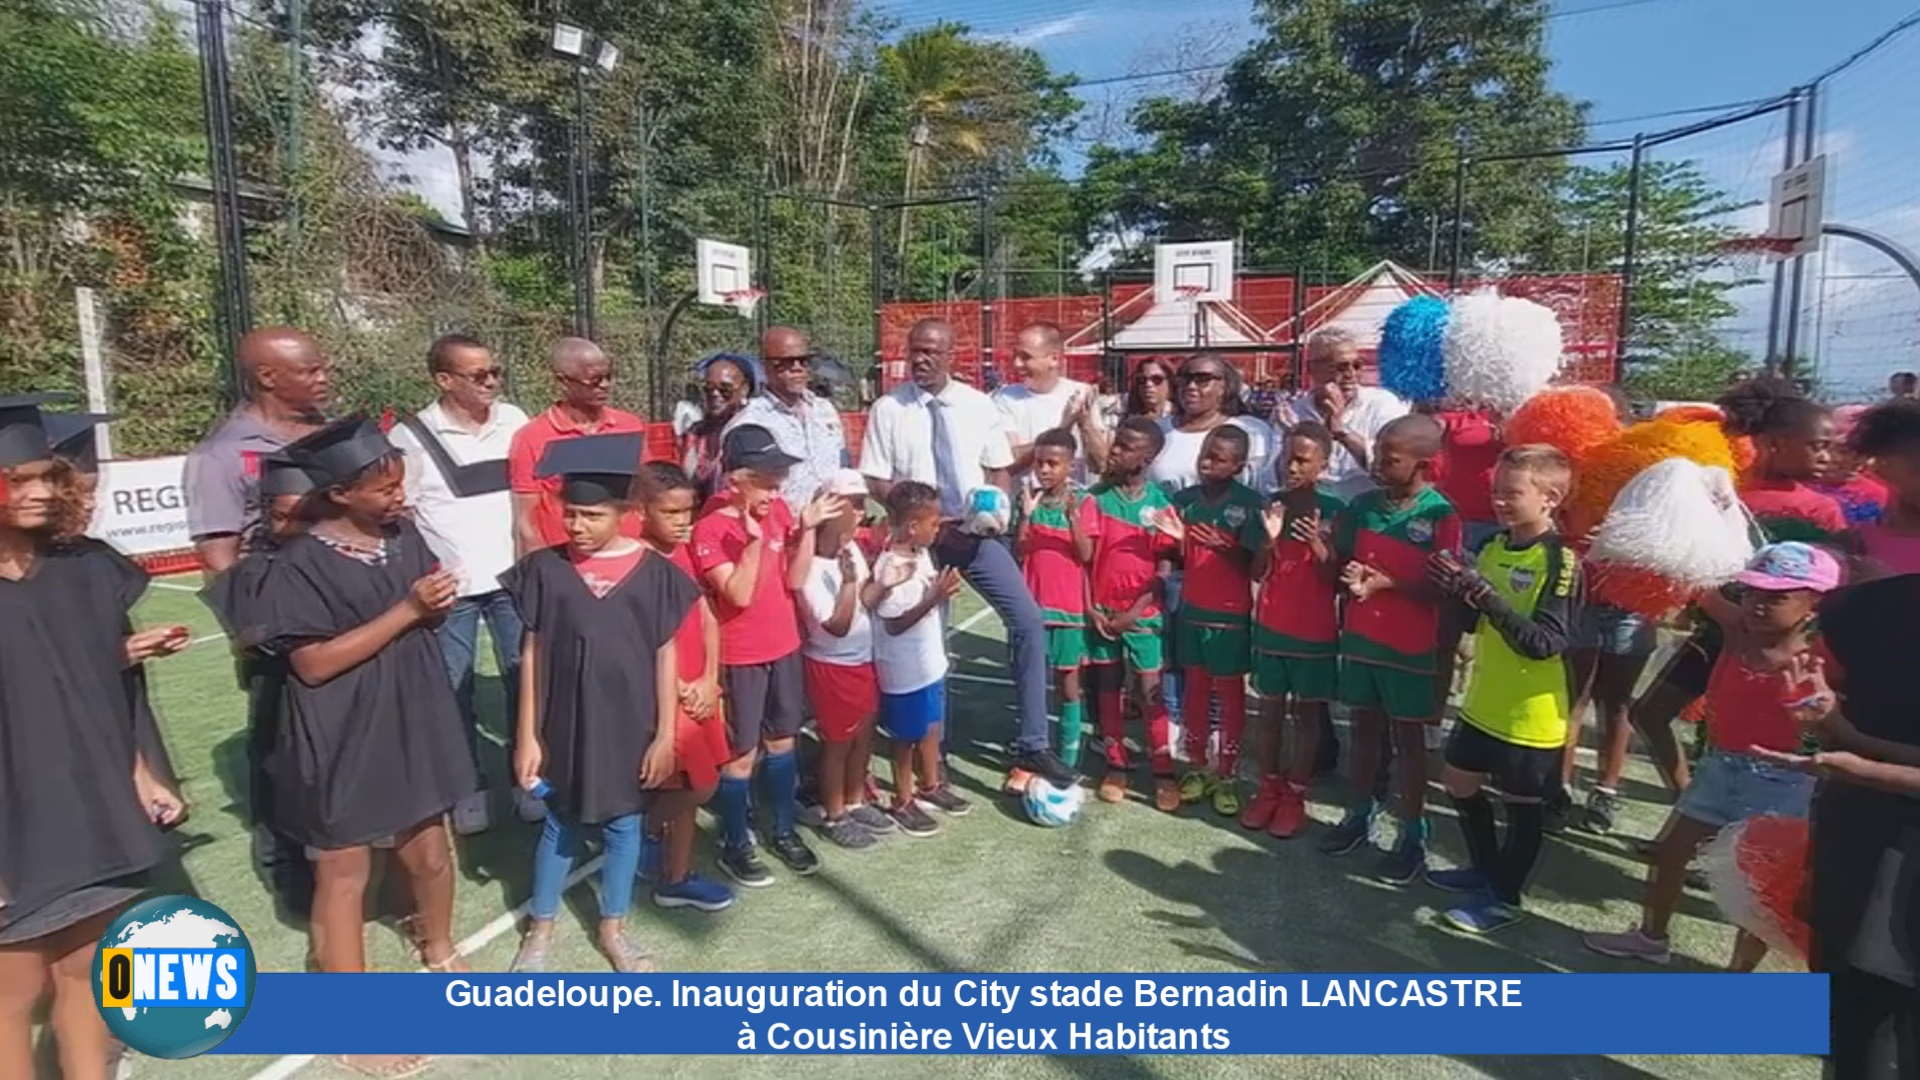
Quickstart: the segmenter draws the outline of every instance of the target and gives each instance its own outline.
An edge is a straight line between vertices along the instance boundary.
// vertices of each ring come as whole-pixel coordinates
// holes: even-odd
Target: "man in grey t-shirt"
[[[197,554],[209,574],[221,573],[239,559],[242,536],[261,518],[258,490],[260,458],[319,428],[329,391],[330,364],[310,334],[283,326],[257,329],[240,340],[237,359],[249,389],[249,399],[230,413],[187,455],[184,478],[189,530]]]

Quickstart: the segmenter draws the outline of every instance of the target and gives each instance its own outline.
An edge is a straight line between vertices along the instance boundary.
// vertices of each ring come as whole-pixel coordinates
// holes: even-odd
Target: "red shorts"
[[[873,664],[843,665],[826,663],[807,657],[804,663],[806,693],[814,711],[819,734],[824,742],[839,743],[851,741],[859,730],[873,720],[879,709],[879,695],[876,672]]]
[[[713,788],[717,783],[720,767],[732,759],[725,718],[717,714],[704,723],[693,720],[684,710],[676,710],[675,731],[675,776],[665,786],[669,789],[703,790]]]

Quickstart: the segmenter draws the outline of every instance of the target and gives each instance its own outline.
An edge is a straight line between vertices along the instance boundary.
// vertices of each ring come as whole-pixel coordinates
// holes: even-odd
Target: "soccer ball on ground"
[[[1023,794],[1023,804],[1028,817],[1036,824],[1046,827],[1062,827],[1072,822],[1083,802],[1085,791],[1079,786],[1058,787],[1043,777],[1036,775],[1030,778]]]

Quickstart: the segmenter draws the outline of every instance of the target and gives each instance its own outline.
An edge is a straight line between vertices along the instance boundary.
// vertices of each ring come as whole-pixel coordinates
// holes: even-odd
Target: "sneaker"
[[[654,904],[663,908],[691,908],[705,912],[716,912],[731,907],[735,897],[734,891],[724,884],[695,874],[691,874],[676,884],[657,886],[652,892]]]
[[[897,825],[893,818],[884,811],[873,805],[863,804],[848,809],[847,816],[876,837],[897,831]]]
[[[473,835],[487,831],[491,826],[489,795],[484,789],[465,796],[454,805],[451,816],[453,829],[457,835]]]
[[[1546,801],[1544,808],[1545,819],[1544,831],[1549,834],[1559,834],[1567,831],[1575,815],[1576,808],[1570,793],[1563,786]]]
[[[1447,924],[1463,932],[1479,935],[1490,934],[1512,925],[1521,918],[1521,911],[1490,897],[1485,897],[1470,903],[1447,911],[1443,917]]]
[[[1233,818],[1239,815],[1242,806],[1236,781],[1228,779],[1216,779],[1212,784],[1210,789],[1212,808],[1219,817]]]
[[[801,876],[810,876],[819,870],[819,861],[817,856],[795,832],[781,835],[768,836],[767,848],[795,874]]]
[[[1012,768],[1007,774],[1002,783],[1002,790],[1004,794],[1019,796],[1023,795],[1034,773],[1022,768]]]
[[[751,888],[758,888],[772,885],[774,877],[752,848],[748,847],[737,851],[731,850],[723,851],[718,860],[719,867],[740,886]]]
[[[1370,820],[1366,816],[1350,813],[1320,842],[1319,849],[1321,853],[1334,856],[1346,855],[1356,851],[1367,844],[1370,834]]]
[[[1188,772],[1181,777],[1178,786],[1180,799],[1183,804],[1197,803],[1207,796],[1210,785],[1210,779],[1207,775],[1197,772]]]
[[[1672,954],[1669,942],[1649,935],[1639,928],[1622,933],[1585,935],[1582,940],[1587,949],[1604,956],[1622,959],[1636,959],[1658,965],[1666,965],[1671,962]]]
[[[949,785],[943,784],[937,787],[916,792],[916,801],[925,806],[930,806],[949,816],[958,817],[966,816],[973,808],[971,802],[955,793]]]
[[[1458,893],[1482,893],[1490,890],[1491,884],[1485,875],[1479,870],[1468,867],[1448,870],[1427,870],[1425,876],[1428,884],[1443,891]]]
[[[901,832],[908,836],[917,838],[934,836],[941,831],[940,824],[920,808],[916,800],[892,808],[889,812]]]
[[[1613,830],[1619,806],[1619,799],[1617,794],[1596,789],[1590,793],[1581,818],[1581,825],[1585,830],[1602,836],[1609,835]]]
[[[1269,835],[1279,839],[1292,839],[1302,831],[1308,820],[1306,804],[1306,789],[1284,782],[1278,804],[1267,830]]]
[[[1170,777],[1156,777],[1155,782],[1155,807],[1163,813],[1176,813],[1182,804],[1183,798],[1179,785]]]
[[[1049,749],[1022,752],[1014,763],[1016,768],[1044,776],[1057,787],[1069,787],[1078,782],[1078,774]]]
[[[1109,772],[1102,779],[1096,792],[1098,800],[1108,803],[1120,803],[1126,799],[1129,788],[1127,777],[1123,773]]]
[[[1239,821],[1242,827],[1249,830],[1258,831],[1267,828],[1274,818],[1283,796],[1285,780],[1277,776],[1267,776],[1262,778],[1254,798],[1247,806]]]
[[[1375,867],[1374,879],[1382,883],[1397,886],[1405,886],[1421,878],[1425,872],[1425,850],[1422,844],[1400,844],[1385,855]]]
[[[819,831],[838,847],[849,850],[860,850],[873,847],[878,841],[873,833],[847,815],[831,821],[823,821],[819,827]]]

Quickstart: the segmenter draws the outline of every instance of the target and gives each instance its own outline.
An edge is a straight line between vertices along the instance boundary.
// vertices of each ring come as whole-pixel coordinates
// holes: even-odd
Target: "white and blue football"
[[[1005,534],[1010,526],[1011,514],[1011,500],[1002,488],[989,485],[973,489],[967,493],[962,509],[962,528],[968,533],[979,536],[999,536]]]
[[[1030,778],[1023,794],[1024,808],[1030,820],[1044,827],[1061,827],[1071,823],[1081,806],[1085,795],[1084,789],[1078,785],[1058,787],[1045,778],[1037,775]]]

